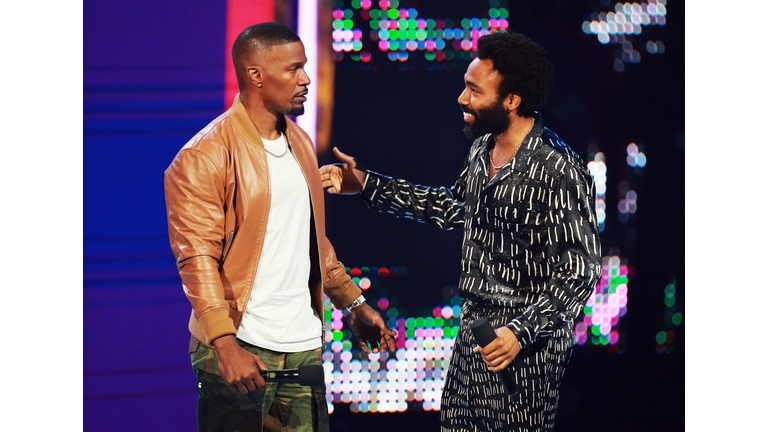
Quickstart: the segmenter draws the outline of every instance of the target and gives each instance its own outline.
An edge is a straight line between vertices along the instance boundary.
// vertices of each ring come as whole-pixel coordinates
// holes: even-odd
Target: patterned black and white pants
[[[516,384],[520,393],[518,402],[507,396],[496,373],[490,371],[479,353],[472,352],[475,342],[469,327],[474,320],[483,317],[487,318],[494,328],[503,326],[513,318],[521,314],[523,310],[489,305],[480,305],[466,300],[462,308],[460,330],[455,342],[441,402],[441,432],[477,432],[481,431],[536,432],[552,431],[554,424],[559,395],[559,386],[573,346],[573,323],[564,326],[549,337],[534,343],[522,350],[508,367],[513,370]]]

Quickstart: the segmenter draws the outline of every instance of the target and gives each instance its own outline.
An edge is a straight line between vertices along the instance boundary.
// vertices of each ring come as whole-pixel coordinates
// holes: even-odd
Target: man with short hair
[[[325,236],[323,195],[315,151],[307,134],[285,115],[302,115],[310,81],[303,68],[307,60],[299,37],[289,27],[274,23],[261,23],[243,30],[231,49],[240,91],[231,108],[204,128],[181,149],[165,173],[165,190],[170,240],[186,295],[193,307],[189,325],[192,335],[190,347],[193,368],[198,378],[198,430],[203,431],[328,431],[328,416],[324,385],[309,387],[290,382],[266,382],[259,371],[270,369],[296,369],[304,365],[321,365],[324,308],[323,291],[344,314],[363,351],[394,350],[393,330],[387,328],[381,316],[365,303],[360,289],[354,284]]]
[[[463,298],[461,320],[441,402],[442,431],[544,431],[553,429],[561,379],[573,345],[573,323],[601,275],[601,256],[594,200],[594,183],[582,160],[556,135],[545,127],[537,110],[543,106],[552,81],[552,67],[540,46],[519,33],[496,32],[478,39],[478,57],[471,62],[464,77],[465,87],[458,100],[464,115],[466,135],[474,140],[460,176],[453,187],[424,187],[362,169],[354,158],[333,149],[343,163],[321,167],[323,185],[330,193],[359,194],[372,209],[398,217],[409,218],[445,229],[464,228],[459,290]],[[484,347],[476,346],[469,325],[479,318],[487,318],[495,329],[496,338]],[[510,368],[518,391],[517,398],[507,394],[495,373]]]

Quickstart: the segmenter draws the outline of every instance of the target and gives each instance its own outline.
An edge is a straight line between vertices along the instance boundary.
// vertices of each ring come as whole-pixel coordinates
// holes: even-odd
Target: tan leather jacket
[[[186,295],[193,307],[189,328],[194,337],[208,345],[216,338],[230,334],[236,335],[255,280],[266,229],[270,200],[270,188],[265,149],[259,135],[238,95],[231,108],[206,126],[181,149],[165,172],[164,183],[170,241]],[[346,307],[362,293],[346,273],[344,265],[337,260],[334,249],[325,235],[323,190],[314,148],[308,135],[291,120],[287,119],[286,138],[307,180],[311,198],[312,218],[310,252],[312,265],[309,283],[312,307],[323,320],[323,289],[337,308]]]

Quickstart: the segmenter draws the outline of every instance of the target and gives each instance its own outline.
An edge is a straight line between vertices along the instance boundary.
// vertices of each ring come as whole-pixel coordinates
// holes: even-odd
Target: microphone
[[[303,386],[316,386],[324,384],[324,368],[320,365],[304,365],[294,369],[272,370],[262,370],[258,371],[267,382],[284,382],[297,383]]]
[[[482,347],[484,347],[491,343],[497,337],[493,328],[486,318],[479,318],[470,324],[470,328],[477,343]],[[519,399],[519,392],[515,384],[513,374],[511,370],[505,367],[502,371],[496,373],[502,384],[507,395],[513,398],[516,403]]]

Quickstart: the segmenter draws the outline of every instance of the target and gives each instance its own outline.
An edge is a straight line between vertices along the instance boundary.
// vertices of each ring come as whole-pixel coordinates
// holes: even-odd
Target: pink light
[[[499,27],[502,29],[507,29],[509,25],[508,21],[505,19],[503,18],[499,20]]]
[[[378,304],[379,309],[384,310],[386,310],[389,306],[389,300],[383,297],[379,299],[377,304]]]
[[[314,83],[317,89],[318,67],[318,4],[316,1],[304,0],[298,0],[298,35],[304,44],[305,54],[308,60],[304,67],[304,69],[310,79],[310,83]],[[305,111],[304,115],[297,117],[297,124],[306,132],[316,148],[317,122],[317,96],[309,97],[304,104]]]
[[[429,51],[432,51],[436,49],[435,42],[432,40],[427,40],[425,44],[425,48]]]
[[[499,23],[497,19],[490,19],[489,22],[489,27],[492,29],[496,29],[499,27]]]
[[[355,29],[352,31],[353,35],[353,39],[356,40],[361,40],[363,35],[362,31],[358,29]]]
[[[362,0],[361,3],[361,8],[365,10],[369,10],[372,6],[372,4],[371,0]]]
[[[380,50],[383,51],[388,51],[389,49],[389,42],[386,40],[380,40],[378,45]],[[379,273],[381,277],[381,269]]]
[[[424,329],[422,328],[417,328],[415,331],[415,336],[417,339],[421,339],[424,338]]]
[[[427,25],[427,24],[426,20],[422,19],[418,19],[417,22],[417,28],[420,29],[426,29]]]
[[[343,20],[344,18],[344,11],[341,9],[337,9],[332,12],[334,19],[339,20]]]
[[[440,307],[435,307],[433,310],[433,317],[436,318],[441,317],[442,315],[442,308]]]
[[[402,19],[407,19],[408,17],[408,13],[406,9],[400,9],[398,15],[399,18]]]
[[[378,4],[381,9],[388,9],[390,6],[390,2],[387,0],[380,0]]]
[[[390,20],[389,23],[389,29],[397,29],[399,28],[398,21],[396,20]]]

